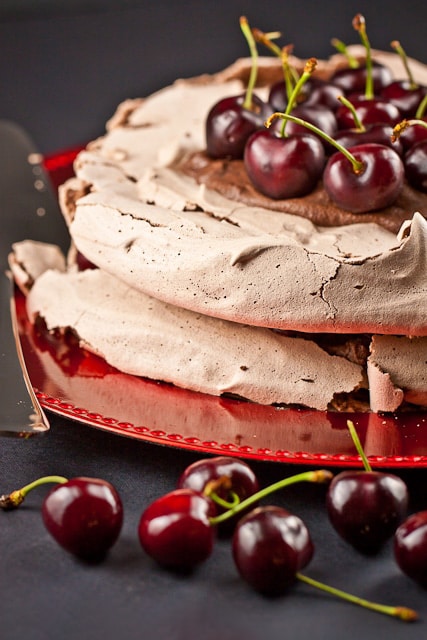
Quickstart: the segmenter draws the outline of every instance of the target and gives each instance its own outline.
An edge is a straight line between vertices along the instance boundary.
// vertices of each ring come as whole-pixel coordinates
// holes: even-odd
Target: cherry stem
[[[303,86],[310,78],[315,69],[318,61],[314,58],[310,58],[306,63],[303,72],[298,80],[289,97],[287,106],[285,112],[286,115],[289,115],[294,107],[295,104]],[[282,124],[281,135],[283,137],[285,136],[286,120],[285,118]]]
[[[222,507],[226,509],[232,509],[241,503],[239,496],[235,492],[231,491],[229,495],[232,499],[232,501],[228,501],[223,499],[213,491],[205,494],[217,504]]]
[[[265,127],[269,128],[275,118],[282,118],[288,120],[305,127],[309,130],[321,137],[333,146],[347,158],[352,165],[355,174],[361,174],[364,170],[365,166],[363,162],[357,160],[355,156],[342,145],[326,133],[314,125],[302,119],[286,113],[276,112],[269,117],[265,123]]]
[[[44,476],[26,485],[20,489],[14,491],[9,494],[7,494],[0,496],[0,508],[7,510],[17,508],[24,500],[27,494],[32,490],[44,484],[48,483],[63,484],[69,481],[68,479],[62,476],[53,475],[51,476]]]
[[[417,118],[412,119],[405,119],[398,123],[394,126],[393,131],[391,137],[392,142],[396,142],[400,137],[401,134],[409,127],[415,125],[420,125],[427,129],[427,121]],[[426,102],[427,104],[427,99]]]
[[[372,468],[370,464],[364,451],[357,433],[353,422],[348,419],[347,425],[354,444],[357,450],[357,451],[361,458],[364,466],[365,471],[371,472]]]
[[[291,476],[281,480],[253,494],[227,511],[217,516],[211,517],[210,521],[212,525],[216,525],[231,518],[235,515],[245,510],[249,507],[255,504],[260,500],[279,490],[294,484],[305,481],[309,482],[324,483],[328,482],[332,479],[333,475],[330,471],[321,469],[320,470],[308,471]]]
[[[426,94],[420,103],[415,114],[415,118],[419,119],[423,117],[427,107],[427,92]]]
[[[354,18],[352,23],[354,28],[359,34],[362,43],[366,51],[366,59],[365,63],[366,67],[366,74],[365,97],[367,100],[373,99],[374,95],[373,86],[372,67],[371,46],[367,35],[365,17],[361,14],[357,14]]]
[[[409,83],[409,87],[411,90],[415,90],[418,88],[418,84],[415,81],[412,73],[410,69],[406,53],[399,41],[393,40],[391,43],[391,47],[395,50],[400,57],[404,66],[408,79]]]
[[[298,82],[299,77],[296,71],[289,63],[289,55],[293,48],[292,44],[281,48],[272,41],[273,39],[281,36],[280,32],[265,33],[257,28],[251,29],[256,42],[262,44],[276,55],[281,60],[288,101],[292,93],[295,83]]]
[[[360,66],[359,61],[352,55],[349,52],[346,44],[337,38],[330,39],[333,47],[340,53],[344,55],[347,59],[348,64],[350,68],[355,69]]]
[[[247,86],[243,107],[248,110],[252,110],[253,106],[253,93],[256,82],[258,70],[258,54],[255,40],[253,34],[246,17],[242,16],[240,19],[240,26],[248,44],[252,62],[250,75]]]
[[[361,121],[353,104],[344,96],[339,96],[338,99],[343,105],[349,109],[353,117],[354,122],[356,130],[360,132],[365,132],[366,128]]]
[[[390,606],[372,602],[360,597],[330,586],[297,572],[296,576],[298,580],[323,591],[347,601],[353,604],[387,615],[394,617],[407,622],[411,622],[418,619],[418,614],[410,608],[398,606]]]

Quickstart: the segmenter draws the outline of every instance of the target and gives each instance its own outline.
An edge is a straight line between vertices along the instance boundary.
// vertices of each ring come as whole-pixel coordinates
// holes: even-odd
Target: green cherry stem
[[[353,104],[344,96],[339,96],[338,99],[352,114],[356,130],[360,132],[365,132],[366,128],[361,121]]]
[[[258,71],[258,54],[255,40],[253,34],[246,17],[242,16],[240,19],[240,27],[245,37],[249,47],[252,62],[250,74],[243,104],[243,109],[252,110],[253,106],[253,94],[256,82]]]
[[[364,163],[357,160],[357,158],[342,145],[316,126],[302,119],[286,113],[276,112],[270,115],[264,125],[268,128],[270,127],[274,119],[281,118],[288,120],[305,127],[309,130],[318,135],[328,142],[344,155],[352,165],[355,174],[360,174],[364,171],[365,167]],[[282,132],[283,134],[283,127]]]
[[[347,421],[347,426],[349,430],[353,442],[357,450],[357,451],[361,458],[364,466],[365,471],[371,472],[372,470],[371,466],[366,456],[355,428],[354,423],[350,420]]]
[[[336,588],[330,586],[297,572],[296,576],[298,580],[307,584],[353,604],[390,616],[394,617],[407,622],[411,622],[418,619],[418,614],[413,610],[409,608],[400,606],[391,606],[373,602],[367,600]]]
[[[24,500],[27,494],[32,490],[44,484],[48,483],[63,484],[69,481],[68,479],[62,476],[52,475],[42,477],[26,485],[20,489],[14,491],[9,494],[7,494],[0,496],[0,508],[7,510],[17,508]]]
[[[303,72],[298,80],[295,85],[289,97],[288,102],[285,113],[288,117],[294,107],[298,97],[304,84],[309,80],[317,65],[317,60],[314,58],[310,58],[305,64]],[[287,120],[285,118],[282,125],[281,136],[284,137],[285,133],[286,124]]]
[[[361,14],[357,14],[353,19],[352,23],[353,27],[359,34],[362,43],[366,51],[366,74],[365,97],[367,100],[373,99],[374,95],[373,85],[372,68],[371,46],[367,35],[365,17]]]
[[[394,40],[391,42],[391,46],[401,58],[404,68],[408,78],[409,86],[410,90],[416,90],[419,85],[415,81],[408,62],[407,56],[405,51],[398,40]]]
[[[349,52],[346,44],[337,38],[331,38],[331,44],[337,51],[345,56],[347,60],[348,66],[353,69],[357,69],[360,65],[358,60],[352,55]]]
[[[320,470],[308,471],[291,476],[281,480],[257,492],[234,506],[226,512],[210,518],[210,522],[214,526],[227,520],[251,506],[255,504],[260,500],[279,490],[299,482],[307,482],[324,483],[328,482],[332,479],[333,475],[330,471],[321,469]],[[210,498],[214,495],[210,493]]]
[[[266,33],[255,27],[252,31],[256,42],[262,44],[281,60],[282,67],[286,89],[286,93],[288,101],[292,93],[293,89],[299,78],[297,71],[289,64],[289,56],[293,49],[293,45],[288,45],[281,48],[271,40],[280,36],[280,32]]]
[[[415,114],[415,118],[418,119],[422,118],[427,108],[427,92],[426,94],[420,103]]]

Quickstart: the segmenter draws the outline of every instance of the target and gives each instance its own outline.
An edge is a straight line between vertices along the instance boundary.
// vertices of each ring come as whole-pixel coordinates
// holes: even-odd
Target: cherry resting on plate
[[[62,547],[80,558],[91,561],[102,559],[118,538],[123,522],[123,506],[119,495],[111,484],[101,479],[82,477],[76,477],[54,487],[45,498],[42,508],[42,517],[47,530]]]
[[[427,587],[427,511],[425,510],[411,515],[399,526],[395,533],[394,542],[394,555],[397,563],[401,570],[411,578],[425,587]]]
[[[314,548],[309,532],[301,519],[282,508],[274,506],[257,507],[239,521],[233,536],[232,549],[234,562],[242,578],[256,590],[269,595],[277,595],[285,592],[289,586],[295,582],[297,572],[308,564],[313,556]]]
[[[200,493],[189,489],[177,489],[162,496],[149,505],[140,518],[138,533],[141,545],[148,555],[165,567],[181,570],[190,570],[208,558],[212,552],[215,534],[215,530],[210,521],[216,512],[214,503],[207,497]]]

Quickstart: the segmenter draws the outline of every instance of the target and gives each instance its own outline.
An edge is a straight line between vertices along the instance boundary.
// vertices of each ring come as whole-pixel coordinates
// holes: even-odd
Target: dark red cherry
[[[399,81],[393,81],[382,89],[380,94],[383,99],[396,106],[401,114],[402,118],[411,118],[415,116],[419,105],[427,92],[427,88],[423,86],[415,86],[408,80],[403,80]]]
[[[326,503],[329,518],[334,528],[340,536],[355,548],[364,553],[376,553],[381,547],[394,533],[397,527],[406,515],[408,503],[408,490],[402,479],[392,474],[373,471],[344,471],[335,476],[328,487]]]
[[[177,489],[159,498],[149,505],[140,518],[138,530],[139,540],[145,552],[161,565],[169,568],[188,571],[208,558],[212,552],[214,541],[214,529],[209,520],[216,514],[215,506],[211,500],[202,494],[189,489]]]
[[[103,480],[95,478],[77,477],[55,486],[47,495],[42,506],[42,518],[48,531],[60,545],[68,551],[81,558],[89,561],[102,559],[118,538],[123,522],[123,508],[119,494],[111,484]]]
[[[388,146],[398,153],[401,156],[403,152],[403,146],[399,139],[392,143],[391,137],[394,129],[389,125],[383,124],[375,124],[367,126],[364,130],[354,129],[342,129],[336,132],[333,138],[346,148],[348,148],[367,143],[374,143]]]
[[[383,145],[368,143],[347,149],[363,166],[360,172],[355,171],[350,161],[340,152],[333,154],[327,162],[323,175],[323,182],[325,189],[332,200],[341,208],[354,213],[361,213],[378,210],[390,205],[395,201],[402,188],[404,180],[404,169],[402,161],[398,154],[392,149]]]
[[[85,257],[81,252],[77,252],[76,255],[76,264],[79,271],[83,271],[89,269],[95,269],[98,267],[97,266]]]
[[[240,95],[222,99],[213,106],[209,112],[205,123],[206,137],[206,146],[207,154],[213,158],[220,158],[241,159],[247,139],[254,131],[263,126],[266,115],[265,104],[258,98],[253,96],[253,110],[249,110],[243,107],[245,95]]]
[[[346,68],[337,70],[331,77],[330,81],[334,84],[340,87],[345,94],[359,92],[361,93],[365,91],[366,85],[367,72],[365,64],[355,68]],[[374,61],[372,65],[372,73],[373,91],[378,94],[384,87],[392,82],[394,78],[390,69],[378,62]]]
[[[399,137],[399,141],[401,142],[404,152],[408,150],[417,143],[427,139],[427,126],[423,126],[422,124],[413,124],[403,130]],[[423,120],[427,123],[427,118],[420,118]]]
[[[338,129],[337,121],[333,112],[326,106],[309,103],[304,103],[294,108],[290,114],[314,125],[327,135],[333,137]],[[286,135],[299,134],[307,135],[308,132],[306,127],[289,120],[286,125]],[[323,137],[318,137],[325,148],[329,148],[329,143],[327,143]],[[282,125],[279,118],[274,122],[276,129]],[[312,133],[310,135],[317,135]]]
[[[422,511],[411,515],[397,528],[394,538],[394,555],[397,563],[401,570],[411,578],[425,587],[427,587],[427,511]]]
[[[365,126],[379,123],[393,126],[401,120],[401,114],[396,106],[381,99],[377,98],[367,99],[363,97],[357,98],[350,98],[359,119]],[[340,129],[348,129],[354,127],[354,121],[353,114],[345,105],[341,105],[336,112],[336,121]]]
[[[309,134],[282,137],[271,134],[266,130],[260,130],[252,135],[247,142],[244,155],[244,163],[248,176],[255,188],[268,197],[275,199],[301,197],[312,191],[321,177],[325,161],[325,154],[323,145],[317,138]]]
[[[342,90],[339,86],[329,82],[318,79],[313,79],[308,81],[308,94],[305,101],[305,104],[320,105],[326,107],[332,111],[335,112],[340,105],[339,98],[342,94]]]
[[[342,93],[342,89],[330,82],[313,77],[308,79],[301,89],[301,92],[297,98],[296,105],[303,104],[320,105],[328,108],[334,112],[339,105],[338,98]],[[273,111],[281,112],[285,111],[288,104],[288,99],[285,81],[281,81],[272,85],[270,89],[268,101]]]
[[[270,595],[277,595],[283,593],[295,582],[297,572],[309,562],[313,554],[314,547],[307,528],[300,518],[279,507],[273,506],[258,507],[241,519],[235,530],[232,543],[233,558],[238,571],[242,578],[257,591]]]
[[[189,489],[209,495],[209,491],[214,491],[217,496],[227,502],[232,503],[236,495],[240,502],[259,491],[259,482],[253,470],[243,461],[237,458],[221,456],[211,458],[201,459],[188,466],[181,475],[178,481],[177,487]],[[220,525],[221,530],[232,531],[237,520],[233,518]],[[216,503],[216,514],[222,513],[228,509]],[[238,518],[242,517],[242,513],[239,513]]]
[[[414,188],[427,194],[427,139],[425,139],[411,147],[406,153],[403,160],[405,169],[405,174],[408,181]]]

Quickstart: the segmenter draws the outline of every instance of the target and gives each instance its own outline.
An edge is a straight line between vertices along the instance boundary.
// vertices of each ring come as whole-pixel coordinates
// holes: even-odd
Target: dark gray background
[[[120,101],[126,98],[145,95],[171,82],[178,76],[184,77],[218,70],[228,65],[237,57],[247,54],[247,47],[238,25],[239,15],[246,15],[252,25],[265,30],[280,30],[283,34],[282,44],[293,42],[296,54],[302,57],[326,57],[333,52],[329,39],[335,36],[349,43],[359,40],[350,22],[358,11],[365,15],[372,47],[389,49],[391,40],[399,38],[409,54],[427,62],[425,43],[427,4],[424,0],[393,0],[374,2],[367,0],[324,1],[312,0],[289,2],[226,0],[147,1],[139,0],[1,0],[0,7],[0,117],[14,118],[29,129],[42,151],[51,152],[89,140],[104,132],[104,124]]]

